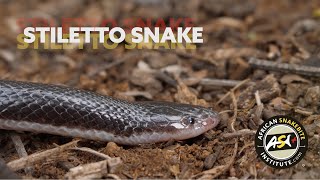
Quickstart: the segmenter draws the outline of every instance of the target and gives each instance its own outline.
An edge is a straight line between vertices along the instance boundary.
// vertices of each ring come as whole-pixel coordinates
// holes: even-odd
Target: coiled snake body
[[[216,113],[204,107],[190,105],[165,102],[129,102],[112,98],[87,91],[61,86],[14,81],[0,80],[0,129],[5,129],[12,130],[54,134],[66,136],[70,136],[103,141],[112,141],[121,144],[135,145],[136,144],[158,142],[172,140],[181,140],[197,136],[214,127],[218,124],[219,120]]]

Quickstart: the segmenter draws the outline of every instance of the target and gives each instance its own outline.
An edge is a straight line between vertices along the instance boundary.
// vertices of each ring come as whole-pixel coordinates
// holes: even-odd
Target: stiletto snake
[[[172,140],[182,140],[197,136],[211,129],[217,125],[219,121],[217,113],[209,109],[203,107],[191,105],[166,102],[129,102],[102,95],[87,91],[61,86],[36,83],[0,80],[0,129],[35,132],[61,135],[65,136],[80,137],[88,139],[104,141],[112,141],[121,144],[133,145],[145,143],[151,143]]]

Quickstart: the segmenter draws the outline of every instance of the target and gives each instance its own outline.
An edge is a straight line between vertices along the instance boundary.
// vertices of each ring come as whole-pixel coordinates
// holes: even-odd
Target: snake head
[[[173,138],[176,140],[181,140],[190,138],[195,137],[217,126],[219,122],[220,121],[217,113],[207,108],[199,106],[187,105],[184,105],[184,104],[177,108],[183,113],[180,116],[179,121],[173,122],[169,125],[173,127],[174,127],[176,132],[176,136]]]
[[[219,118],[217,113],[207,108],[199,106],[185,104],[181,104],[166,102],[157,102],[148,107],[149,111],[149,116],[152,122],[156,122],[154,123],[159,127],[155,127],[155,131],[160,130],[158,131],[164,133],[159,136],[159,141],[165,141],[171,139],[178,140],[182,140],[190,138],[195,137],[217,126],[219,122]]]

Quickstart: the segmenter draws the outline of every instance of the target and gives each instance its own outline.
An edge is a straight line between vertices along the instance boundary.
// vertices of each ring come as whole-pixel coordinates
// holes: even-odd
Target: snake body
[[[104,141],[112,141],[121,144],[133,145],[145,143],[151,143],[172,140],[182,140],[197,136],[211,129],[217,125],[219,121],[217,113],[204,107],[166,102],[129,102],[102,95],[92,92],[63,86],[35,83],[14,81],[0,80],[0,129],[14,130],[19,131],[26,131],[76,137],[80,137],[88,139]]]

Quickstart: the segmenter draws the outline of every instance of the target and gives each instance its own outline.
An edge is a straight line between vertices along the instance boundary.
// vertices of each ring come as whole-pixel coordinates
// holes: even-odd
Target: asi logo
[[[262,123],[257,131],[255,141],[256,152],[257,152],[261,160],[272,167],[277,168],[287,168],[292,166],[298,163],[304,156],[307,150],[308,144],[307,134],[303,126],[299,122],[292,118],[287,116],[275,116]]]

